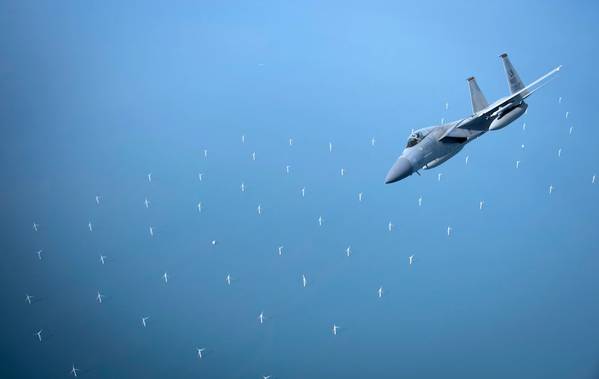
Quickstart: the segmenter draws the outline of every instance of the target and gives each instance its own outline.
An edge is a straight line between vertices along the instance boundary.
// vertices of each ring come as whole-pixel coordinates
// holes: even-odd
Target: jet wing
[[[562,66],[560,65],[522,89],[494,103],[490,106],[476,113],[472,116],[459,122],[447,129],[447,131],[440,136],[438,140],[440,141],[457,133],[456,129],[464,129],[476,131],[482,131],[489,127],[489,120],[494,113],[510,103],[516,101],[520,102],[534,93],[534,92],[548,84],[552,80],[547,80],[556,73],[559,72]]]
[[[551,82],[551,80],[547,80],[556,73],[559,72],[562,66],[560,65],[541,77],[536,80],[527,86],[507,97],[489,107],[481,112],[480,116],[488,116],[492,114],[498,110],[502,107],[516,100],[520,101],[525,99],[534,93],[534,92],[543,87]]]

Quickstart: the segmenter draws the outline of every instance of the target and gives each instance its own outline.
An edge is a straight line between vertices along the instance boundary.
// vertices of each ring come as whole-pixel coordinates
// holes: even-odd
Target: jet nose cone
[[[413,169],[410,161],[406,158],[400,157],[395,163],[389,171],[385,179],[385,183],[388,184],[396,182],[409,176],[413,173]]]

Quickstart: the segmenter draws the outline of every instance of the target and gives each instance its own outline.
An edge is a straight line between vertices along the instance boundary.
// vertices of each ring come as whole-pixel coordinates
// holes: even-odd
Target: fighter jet
[[[406,146],[401,155],[390,169],[385,179],[385,183],[394,183],[415,173],[420,175],[419,170],[431,169],[440,165],[458,153],[464,146],[487,132],[501,129],[513,122],[526,112],[528,105],[524,100],[536,91],[550,82],[549,78],[561,70],[561,65],[555,68],[530,84],[525,86],[509,59],[507,54],[503,53],[499,56],[502,59],[510,90],[510,95],[500,99],[489,105],[474,77],[468,78],[472,107],[472,115],[462,119],[448,123],[425,128],[413,131],[409,137]]]

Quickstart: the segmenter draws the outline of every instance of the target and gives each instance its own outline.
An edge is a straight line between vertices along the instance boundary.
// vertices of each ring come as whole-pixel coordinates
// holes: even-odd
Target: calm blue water
[[[0,143],[1,309],[0,378],[65,378],[74,363],[83,378],[260,378],[265,374],[277,378],[596,378],[599,374],[599,220],[599,183],[590,183],[599,170],[597,111],[598,4],[592,1],[396,2],[140,2],[1,2],[0,6]],[[385,174],[402,150],[410,130],[469,115],[470,103],[465,78],[474,74],[489,101],[507,94],[508,88],[498,55],[506,50],[524,81],[530,82],[561,63],[565,66],[559,78],[530,98],[528,114],[507,128],[484,136],[442,166],[393,185],[383,185]],[[207,348],[201,361],[195,353],[199,347]],[[98,290],[105,296],[101,305],[95,300]],[[24,301],[26,293],[34,296],[31,306]],[[42,343],[33,333],[43,329]],[[140,318],[150,316],[144,329]],[[333,323],[341,328],[333,337]]]

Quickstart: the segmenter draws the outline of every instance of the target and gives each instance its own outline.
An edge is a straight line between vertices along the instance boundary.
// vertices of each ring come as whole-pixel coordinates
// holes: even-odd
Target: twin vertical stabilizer
[[[525,88],[525,86],[509,59],[507,53],[500,54],[505,70],[511,94],[513,94]],[[480,89],[474,77],[470,77],[467,79],[469,86],[473,113],[476,113],[488,107],[488,103],[484,95]],[[520,96],[526,97],[528,91],[523,91]]]
[[[472,108],[473,113],[476,113],[484,109],[489,105],[484,95],[480,89],[474,77],[469,77],[467,80],[468,82],[471,96]]]
[[[507,53],[504,53],[500,55],[501,60],[502,59],[506,74],[510,90],[512,94],[517,92],[525,87],[524,83],[521,80],[517,72],[514,68],[509,59]]]

